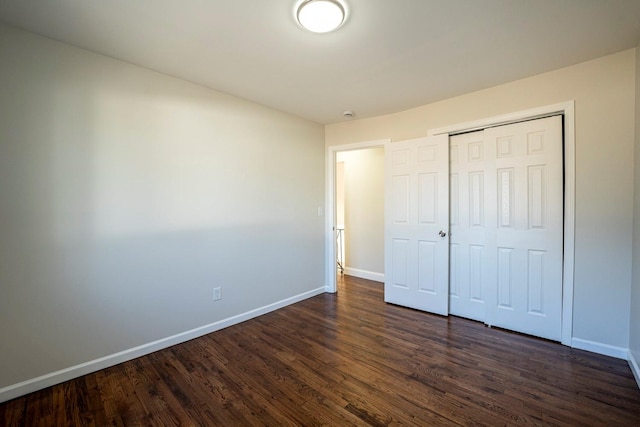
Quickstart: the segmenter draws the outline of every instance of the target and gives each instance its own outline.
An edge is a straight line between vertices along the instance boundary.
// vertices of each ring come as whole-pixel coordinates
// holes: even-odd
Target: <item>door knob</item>
[[[438,234],[439,234],[439,236],[443,238],[446,237],[447,233],[445,231],[441,230],[440,230]]]

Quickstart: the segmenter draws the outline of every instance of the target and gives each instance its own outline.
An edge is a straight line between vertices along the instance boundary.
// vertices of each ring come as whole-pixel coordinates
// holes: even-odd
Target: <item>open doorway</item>
[[[336,261],[337,273],[380,282],[384,282],[384,147],[374,147],[365,149],[337,152],[336,157],[335,205],[336,209]]]
[[[327,228],[332,232],[327,235],[326,248],[327,260],[335,260],[326,264],[326,292],[337,292],[336,279],[344,274],[380,282],[384,282],[384,147],[388,140],[368,142],[329,147],[327,159]]]

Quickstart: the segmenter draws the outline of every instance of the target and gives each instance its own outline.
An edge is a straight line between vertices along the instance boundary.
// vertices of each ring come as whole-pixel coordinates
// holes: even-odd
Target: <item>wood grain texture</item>
[[[227,329],[0,404],[0,425],[9,426],[194,426],[439,425],[565,425],[640,426],[640,392],[625,361],[568,348],[559,344],[484,326],[480,323],[454,317],[442,317],[383,303],[382,284],[344,275],[337,295],[323,294]]]

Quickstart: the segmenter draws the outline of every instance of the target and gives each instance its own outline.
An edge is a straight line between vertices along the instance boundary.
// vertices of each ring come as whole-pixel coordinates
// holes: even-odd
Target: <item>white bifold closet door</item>
[[[485,322],[486,317],[488,293],[496,276],[496,226],[497,204],[496,200],[495,145],[485,139],[483,130],[450,137],[450,288],[450,314]]]
[[[488,289],[488,306],[486,323],[557,341],[561,339],[563,243],[563,154],[562,123],[560,115],[547,118],[493,128],[485,130],[485,140],[496,147],[497,219],[496,256],[496,280],[492,280]]]
[[[449,217],[450,227],[449,246],[448,311],[432,311],[441,314],[452,314],[484,322],[488,324],[554,340],[561,340],[562,290],[563,200],[562,125],[561,115],[547,118],[491,128],[450,138],[448,171],[450,184],[446,195],[450,208]],[[387,277],[396,275],[396,265],[386,265]],[[387,195],[388,208],[396,202]],[[391,186],[391,198],[398,197]],[[407,203],[408,210],[414,205]],[[394,244],[387,239],[386,245]]]

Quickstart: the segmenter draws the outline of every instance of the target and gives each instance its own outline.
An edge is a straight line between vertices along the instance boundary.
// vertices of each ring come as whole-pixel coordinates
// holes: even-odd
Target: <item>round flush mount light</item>
[[[312,32],[319,33],[324,33],[336,30],[343,24],[346,16],[345,9],[341,2],[337,0],[306,0],[299,4],[296,13],[296,17],[300,25],[304,28]]]

